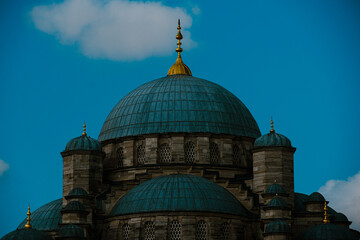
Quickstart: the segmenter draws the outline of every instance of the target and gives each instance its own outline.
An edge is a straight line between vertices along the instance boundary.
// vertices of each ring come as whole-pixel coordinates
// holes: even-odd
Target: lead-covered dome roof
[[[137,88],[124,97],[111,111],[104,123],[98,141],[104,141],[121,137],[155,133],[199,132],[203,133],[228,134],[256,138],[261,136],[257,123],[248,109],[237,97],[227,90],[219,85],[206,80],[183,74],[175,74],[146,83]]]
[[[174,212],[178,211],[197,212],[212,212],[246,216],[250,214],[246,209],[232,194],[222,187],[204,178],[198,176],[192,175],[175,174],[173,175],[163,176],[149,180],[137,186],[124,195],[117,203],[111,211],[110,216],[123,215],[138,213],[159,212]]]
[[[0,239],[3,240],[52,240],[53,238],[41,231],[34,229],[29,228],[25,228],[19,230],[19,229],[9,233]]]

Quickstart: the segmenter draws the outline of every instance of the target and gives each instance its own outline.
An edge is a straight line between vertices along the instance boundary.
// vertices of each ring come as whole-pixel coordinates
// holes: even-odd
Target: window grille
[[[128,240],[130,239],[129,234],[130,236],[130,225],[128,224],[124,224],[122,227],[123,236],[123,240]]]
[[[195,145],[194,143],[190,141],[191,142],[187,142],[184,147],[184,151],[185,163],[189,164],[193,164],[195,161],[195,153],[196,155],[195,149]]]
[[[169,231],[170,229],[169,236],[169,240],[181,240],[181,226],[179,222],[180,221],[174,220],[170,223]]]
[[[197,223],[196,234],[196,240],[206,240],[207,238],[207,226],[205,221],[202,220]]]
[[[233,145],[233,164],[236,166],[240,166],[241,164],[241,156],[240,147],[239,149],[238,145]]]
[[[149,221],[145,223],[145,240],[155,240],[155,229],[154,222]]]
[[[219,162],[219,157],[220,159],[219,153],[219,149],[217,144],[213,142],[211,142],[210,145],[210,163],[213,164],[218,164]]]
[[[121,146],[117,151],[117,157],[118,163],[118,167],[123,167],[124,156],[123,149]]]
[[[228,240],[229,238],[229,224],[226,222],[222,224],[222,230],[221,228],[222,235],[222,239],[224,240]]]
[[[138,165],[144,165],[145,161],[145,149],[144,145],[140,145],[139,147],[138,145],[137,152],[137,161]]]
[[[170,163],[171,161],[171,151],[170,146],[166,143],[163,144],[162,143],[159,149],[159,162],[162,163]]]

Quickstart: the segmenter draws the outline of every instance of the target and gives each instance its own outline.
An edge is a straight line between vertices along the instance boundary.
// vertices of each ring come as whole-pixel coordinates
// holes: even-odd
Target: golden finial
[[[325,200],[324,207],[324,216],[323,223],[326,223],[324,224],[329,223],[330,223],[330,222],[327,217],[327,203]]]
[[[270,133],[275,133],[275,131],[273,127],[274,127],[273,124],[273,120],[271,116],[271,128]]]
[[[178,28],[177,26],[178,32],[175,38],[179,41],[177,43],[178,47],[176,49],[176,53],[177,51],[178,55],[177,59],[175,63],[169,70],[167,75],[182,74],[192,76],[192,74],[190,70],[187,65],[184,64],[181,57],[181,53],[183,50],[181,47],[181,39],[183,39],[183,37],[181,33],[180,19],[178,19]]]
[[[27,222],[25,226],[25,228],[31,229],[32,227],[32,225],[30,223],[31,220],[30,215],[31,215],[30,208],[30,204],[28,207],[27,218]]]
[[[87,136],[86,129],[86,125],[84,121],[83,127],[83,131],[82,136]]]

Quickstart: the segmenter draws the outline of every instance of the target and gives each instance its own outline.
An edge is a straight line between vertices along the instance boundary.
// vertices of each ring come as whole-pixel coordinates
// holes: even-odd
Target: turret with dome
[[[315,224],[322,224],[325,198],[315,193],[309,196],[294,192],[294,158],[295,149],[288,138],[274,131],[272,118],[270,134],[261,135],[258,125],[248,108],[232,93],[219,85],[210,81],[192,76],[191,70],[182,60],[180,19],[177,30],[177,60],[168,71],[167,76],[143,84],[122,98],[107,116],[97,140],[86,135],[85,124],[83,134],[69,141],[61,154],[63,158],[63,197],[47,204],[33,212],[33,227],[50,239],[101,239],[114,240],[143,239],[196,240],[217,239],[222,240],[249,239],[297,239],[317,231],[332,231],[340,227],[347,235],[350,223],[346,217],[329,208],[330,223],[324,226],[309,228]],[[25,220],[16,231],[24,231]]]

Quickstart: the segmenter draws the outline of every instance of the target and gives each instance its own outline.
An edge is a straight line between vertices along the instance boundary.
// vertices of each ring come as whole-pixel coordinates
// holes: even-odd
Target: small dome
[[[84,232],[82,228],[76,225],[72,224],[68,224],[61,227],[59,231],[59,236],[62,237],[67,237],[80,238],[84,238]]]
[[[275,198],[271,199],[267,205],[267,207],[279,207],[284,208],[282,207],[287,207],[288,205],[285,200],[279,197],[273,197]]]
[[[267,188],[265,193],[268,194],[286,194],[286,193],[284,189],[281,185],[275,183],[271,185]]]
[[[349,230],[341,226],[329,223],[327,224],[319,224],[311,227],[306,230],[297,240],[358,240],[358,238]]]
[[[77,201],[72,201],[70,202],[65,206],[64,211],[82,211],[82,212],[86,211],[85,207],[84,206],[81,202]]]
[[[266,225],[265,233],[269,234],[270,233],[290,233],[290,226],[285,222],[281,220],[275,220],[277,221],[270,222],[270,223]]]
[[[65,151],[78,150],[85,150],[102,151],[100,142],[97,141],[97,140],[90,137],[86,135],[85,135],[78,137],[74,138],[68,142],[66,146]]]
[[[284,135],[273,132],[270,132],[270,133],[263,135],[255,140],[254,147],[254,148],[267,147],[291,147],[291,143],[289,139],[285,136]]]
[[[68,194],[68,196],[88,196],[88,195],[87,191],[80,187],[78,188],[74,188],[71,190],[70,191]]]
[[[52,238],[50,236],[43,232],[42,231],[31,228],[28,228],[24,229],[19,229],[9,233],[0,239],[3,240],[52,240]]]
[[[45,231],[55,231],[59,229],[59,224],[62,223],[62,217],[61,213],[62,205],[62,198],[61,198],[48,203],[42,206],[33,212],[32,211],[31,218],[31,223],[33,228],[38,230]],[[24,227],[26,223],[26,217],[18,227],[18,229],[24,229]]]
[[[325,198],[322,196],[323,195],[317,192],[313,192],[305,201],[306,202],[320,202],[324,203],[325,202]]]
[[[124,195],[117,203],[111,211],[110,216],[123,215],[136,213],[155,212],[165,211],[168,212],[181,211],[212,212],[246,216],[250,214],[247,210],[232,194],[222,187],[204,178],[193,175],[174,174],[172,175],[158,177],[147,181],[137,186]]]
[[[336,213],[332,215],[333,217],[333,222],[336,223],[345,223],[349,222],[348,218],[342,213]]]

